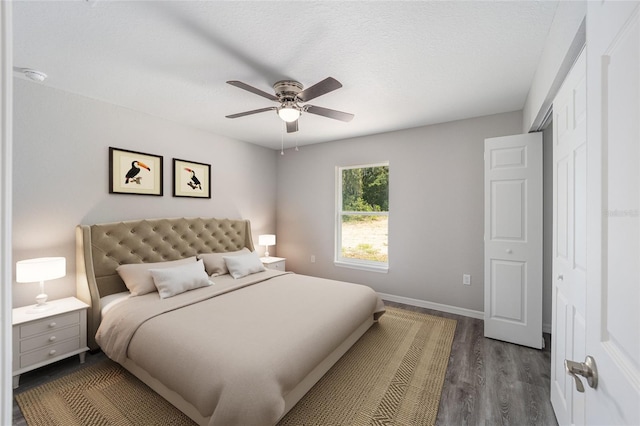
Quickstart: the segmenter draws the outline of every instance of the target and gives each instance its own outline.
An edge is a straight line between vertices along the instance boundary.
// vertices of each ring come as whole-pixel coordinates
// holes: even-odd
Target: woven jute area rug
[[[280,422],[278,426],[379,425],[434,425],[436,418],[443,384],[457,321],[388,307],[387,311]],[[108,360],[15,396],[28,425],[194,425],[191,420],[117,364]]]

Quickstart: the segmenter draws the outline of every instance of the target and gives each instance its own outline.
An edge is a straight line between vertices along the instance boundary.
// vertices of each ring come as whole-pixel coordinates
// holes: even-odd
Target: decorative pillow
[[[224,259],[225,256],[235,256],[243,254],[250,253],[249,249],[245,247],[241,250],[232,252],[218,253],[208,253],[198,254],[197,258],[204,261],[205,268],[207,272],[210,276],[217,276],[222,275],[230,273],[229,272]]]
[[[264,271],[265,269],[257,253],[255,252],[249,252],[249,253],[232,256],[228,256],[224,257],[225,262],[228,269],[233,278],[236,279],[255,273]]]
[[[197,262],[173,267],[172,268],[152,269],[149,271],[158,290],[159,294],[162,299],[171,297],[184,292],[198,288],[214,284],[208,280],[209,278],[205,271],[203,261],[199,259]]]
[[[196,262],[196,256],[187,258],[173,261],[151,263],[127,264],[118,266],[116,270],[133,296],[138,296],[157,291],[155,284],[149,270],[153,269],[168,268],[184,264]]]

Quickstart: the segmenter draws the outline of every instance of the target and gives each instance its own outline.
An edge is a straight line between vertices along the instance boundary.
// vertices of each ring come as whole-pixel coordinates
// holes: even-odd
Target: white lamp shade
[[[16,281],[21,283],[38,282],[60,278],[66,276],[66,259],[63,257],[45,257],[18,261],[16,264]]]
[[[297,120],[300,116],[301,115],[299,110],[292,108],[287,107],[283,107],[278,110],[278,114],[281,119],[286,122],[293,122]]]
[[[270,246],[275,245],[276,241],[276,236],[272,234],[262,234],[264,235],[259,235],[259,240],[258,244],[261,245],[266,246]]]

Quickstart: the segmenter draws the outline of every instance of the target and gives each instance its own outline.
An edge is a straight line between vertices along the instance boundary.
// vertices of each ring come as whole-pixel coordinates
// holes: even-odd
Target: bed
[[[312,277],[257,267],[249,221],[211,218],[174,218],[141,220],[91,225],[78,225],[76,232],[78,297],[90,305],[88,316],[88,340],[91,350],[99,348],[200,425],[275,425],[384,312],[384,305],[375,292],[366,286]],[[145,287],[150,277],[156,289]]]

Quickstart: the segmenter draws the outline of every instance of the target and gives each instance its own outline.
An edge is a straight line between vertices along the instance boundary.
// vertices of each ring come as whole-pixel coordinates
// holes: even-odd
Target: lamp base
[[[28,310],[27,313],[34,314],[45,312],[53,308],[53,305],[44,303],[46,304],[39,304],[35,305]]]
[[[41,281],[41,293],[36,296],[36,300],[37,304],[30,309],[27,313],[38,313],[46,311],[52,308],[53,306],[47,303],[48,295],[44,293],[43,284]]]

